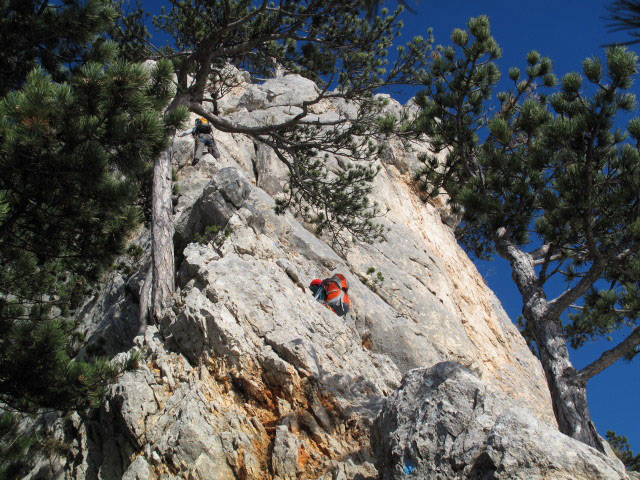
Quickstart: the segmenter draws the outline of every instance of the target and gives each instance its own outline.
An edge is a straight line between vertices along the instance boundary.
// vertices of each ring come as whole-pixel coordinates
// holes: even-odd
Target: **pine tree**
[[[166,125],[161,113],[171,94],[169,85],[173,71],[170,62],[159,62],[152,72],[117,59],[117,45],[103,37],[115,20],[116,12],[106,0],[82,1],[64,1],[54,6],[46,2],[3,2],[2,35],[22,44],[22,61],[35,66],[27,75],[23,64],[10,63],[11,47],[0,55],[7,63],[0,73],[0,83],[8,90],[0,102],[0,279],[0,402],[7,408],[22,412],[35,412],[45,408],[65,411],[97,406],[106,387],[120,371],[105,360],[74,359],[72,310],[117,254],[121,253],[128,233],[141,220],[141,185],[150,183],[150,160],[166,147]],[[37,44],[29,34],[18,40],[20,28],[28,33],[30,25],[46,39]]]
[[[169,61],[158,62],[151,70],[118,59],[119,47],[106,36],[114,27],[117,13],[110,0],[58,1],[0,1],[0,37],[3,47],[0,57],[0,236],[0,404],[4,413],[0,418],[0,478],[17,478],[36,450],[51,452],[65,448],[39,431],[40,427],[24,416],[43,411],[82,411],[99,405],[108,386],[128,365],[118,367],[101,358],[79,357],[72,312],[117,254],[121,253],[129,232],[140,220],[151,199],[144,195],[151,183],[151,161],[167,144],[167,122],[181,120],[175,117],[163,118],[162,111],[170,99],[173,68]]]
[[[220,131],[246,134],[256,141],[271,147],[279,159],[290,170],[288,197],[278,204],[279,211],[292,207],[307,220],[315,224],[319,232],[330,232],[336,243],[341,244],[344,230],[359,240],[370,241],[382,238],[383,232],[374,220],[378,210],[367,199],[375,169],[360,166],[330,175],[324,165],[324,154],[336,154],[355,160],[370,158],[375,154],[375,147],[370,140],[380,129],[378,118],[382,102],[373,96],[376,88],[413,81],[417,70],[424,65],[430,42],[418,37],[399,53],[392,65],[387,63],[386,52],[400,32],[401,24],[398,19],[401,9],[391,13],[384,9],[374,18],[366,18],[373,3],[369,0],[345,1],[287,0],[254,2],[250,0],[170,0],[171,9],[154,18],[154,25],[172,37],[176,49],[157,48],[148,42],[148,33],[141,22],[145,15],[140,8],[122,16],[120,39],[128,44],[136,41],[135,59],[148,58],[171,58],[176,68],[178,89],[169,111],[183,107],[205,118]],[[232,123],[218,115],[216,103],[229,80],[224,74],[226,64],[242,67],[258,78],[270,77],[279,67],[317,81],[322,91],[315,98],[304,102],[300,113],[281,123],[251,127]],[[174,258],[171,216],[171,149],[156,159],[153,192],[153,267],[151,297],[142,301],[141,314],[144,323],[150,311],[158,319],[171,303],[174,290]],[[357,105],[358,113],[353,119],[343,118],[330,122],[311,120],[313,106],[325,99],[344,99]]]
[[[434,151],[447,151],[442,165],[433,157],[424,159],[426,167],[420,176],[423,188],[432,196],[447,191],[453,208],[460,212],[463,218],[457,232],[464,247],[481,258],[497,253],[510,263],[513,279],[522,295],[525,330],[532,333],[552,396],[554,410],[561,431],[595,448],[603,448],[590,420],[585,385],[590,378],[620,358],[633,356],[640,341],[638,322],[638,264],[640,248],[640,119],[629,121],[626,132],[615,126],[617,112],[632,112],[637,101],[628,90],[637,71],[637,55],[620,46],[607,49],[605,63],[594,57],[583,61],[584,78],[576,72],[565,75],[557,88],[551,60],[531,50],[524,72],[514,67],[507,72],[514,87],[496,95],[499,106],[493,109],[494,89],[501,74],[495,62],[502,52],[491,35],[488,17],[469,19],[467,30],[455,29],[451,36],[453,45],[439,48],[424,80],[425,89],[417,99],[423,110],[414,127],[432,137]],[[570,362],[567,340],[575,344],[625,326],[632,329],[624,341],[578,372]],[[559,277],[566,281],[566,290],[554,298],[548,298],[547,282]],[[601,280],[607,280],[609,289],[601,290]]]
[[[102,48],[107,45],[106,38],[96,35],[108,31],[114,20],[115,11],[109,0],[61,0],[54,2],[47,0],[0,0],[0,44],[2,48],[0,52],[0,97],[22,86],[28,74],[36,67],[42,68],[50,74],[54,81],[61,82],[68,78],[71,66],[94,60],[99,62],[103,55]]]
[[[19,478],[20,475],[29,463],[29,451],[37,442],[36,437],[21,429],[19,420],[16,416],[8,412],[5,412],[0,415],[0,480]]]
[[[618,457],[629,470],[637,472],[640,472],[640,454],[634,454],[626,437],[618,435],[613,431],[606,431],[606,438],[607,440]]]
[[[622,42],[623,45],[630,45],[640,43],[640,1],[636,0],[614,0],[607,8],[611,14],[608,16],[610,31],[615,32],[628,32],[632,39]]]

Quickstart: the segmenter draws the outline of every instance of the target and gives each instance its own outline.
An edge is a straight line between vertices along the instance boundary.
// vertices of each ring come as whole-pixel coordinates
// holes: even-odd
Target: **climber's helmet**
[[[322,284],[322,280],[318,279],[313,279],[315,280],[312,280],[309,286],[310,289],[313,295],[315,296],[321,288]]]

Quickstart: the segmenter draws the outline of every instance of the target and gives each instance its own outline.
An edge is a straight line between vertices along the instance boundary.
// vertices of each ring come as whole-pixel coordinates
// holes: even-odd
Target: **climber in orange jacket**
[[[316,300],[331,310],[339,316],[344,316],[349,312],[350,306],[350,299],[348,293],[348,283],[343,274],[336,274],[331,277],[324,280],[316,279],[312,280],[309,287]]]

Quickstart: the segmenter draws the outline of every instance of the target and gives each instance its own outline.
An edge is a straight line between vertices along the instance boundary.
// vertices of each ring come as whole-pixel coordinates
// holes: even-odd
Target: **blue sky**
[[[613,34],[608,32],[605,18],[607,1],[585,0],[539,0],[535,2],[512,0],[450,0],[443,2],[428,0],[408,0],[416,13],[404,12],[405,40],[417,35],[426,36],[427,28],[433,27],[436,43],[448,44],[450,31],[456,27],[464,27],[469,17],[485,14],[490,17],[493,35],[503,49],[503,57],[497,62],[504,73],[511,65],[524,69],[526,53],[533,48],[553,60],[554,71],[559,77],[570,71],[581,71],[581,61],[587,57],[604,55],[602,45],[625,39],[624,34]],[[593,420],[602,436],[609,429],[628,437],[634,451],[640,450],[640,377],[639,373],[640,358],[631,363],[619,362],[592,379],[588,385],[589,402]],[[496,292],[510,317],[515,320],[521,312],[520,296],[511,280],[511,273],[505,261],[498,259],[492,262],[475,262],[490,287]],[[613,347],[621,335],[614,335],[611,342],[604,340],[592,343],[571,354],[575,367],[580,368],[597,358],[603,351]],[[143,4],[151,12],[157,13],[164,1],[144,0]],[[408,89],[394,96],[403,102],[415,94],[416,90]],[[640,95],[640,84],[635,84],[632,90]],[[156,41],[160,38],[152,32]],[[638,52],[640,47],[632,47]]]

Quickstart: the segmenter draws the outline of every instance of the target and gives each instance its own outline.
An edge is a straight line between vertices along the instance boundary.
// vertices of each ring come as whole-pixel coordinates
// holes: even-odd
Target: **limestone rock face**
[[[528,411],[509,398],[492,390],[480,381],[468,370],[453,362],[442,362],[430,368],[413,369],[406,374],[398,391],[388,399],[373,428],[372,443],[382,480],[413,478],[417,480],[458,479],[504,479],[607,480],[628,478],[620,464],[591,448],[562,434],[537,419]]]
[[[457,243],[448,224],[455,223],[441,201],[427,205],[417,195],[410,179],[427,144],[380,137],[381,156],[370,161],[379,168],[373,198],[387,213],[379,221],[389,229],[386,243],[352,244],[340,255],[322,238],[318,238],[291,214],[276,216],[274,197],[280,196],[288,174],[270,149],[243,135],[214,132],[222,157],[217,161],[207,154],[193,166],[193,140],[186,136],[174,144],[174,165],[178,171],[178,190],[174,203],[177,286],[174,308],[142,337],[136,337],[138,301],[149,259],[149,232],[141,232],[136,241],[147,253],[130,272],[114,272],[100,292],[85,304],[79,316],[90,342],[111,356],[139,348],[142,358],[139,371],[126,373],[112,389],[103,408],[89,420],[77,423],[65,439],[72,448],[59,467],[68,479],[171,479],[175,478],[253,480],[277,479],[372,480],[381,472],[394,471],[398,462],[373,457],[370,441],[370,426],[407,371],[452,360],[473,371],[480,385],[516,402],[526,414],[511,417],[530,433],[543,426],[551,433],[556,426],[542,369],[484,281]],[[244,125],[259,125],[289,118],[300,111],[300,104],[317,93],[317,86],[300,76],[288,75],[256,85],[239,71],[240,84],[218,103],[221,115]],[[349,279],[352,310],[347,318],[338,317],[314,301],[307,287],[312,278],[325,278],[339,271]],[[323,101],[313,106],[313,114],[321,118],[344,118],[354,115],[357,107],[343,100]],[[454,441],[429,422],[420,424],[428,438]],[[328,157],[327,169],[347,168],[345,159]],[[366,279],[371,266],[384,276],[382,284]],[[195,238],[214,225],[219,233],[198,243]],[[477,410],[468,404],[452,403],[473,417]],[[391,113],[406,108],[391,100],[387,107]]]

